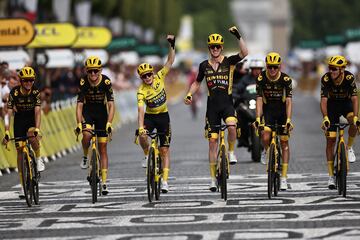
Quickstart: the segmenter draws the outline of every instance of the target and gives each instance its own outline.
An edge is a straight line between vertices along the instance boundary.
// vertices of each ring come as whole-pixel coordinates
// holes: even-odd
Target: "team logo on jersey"
[[[291,80],[289,77],[285,76],[284,79],[284,81],[288,81]]]
[[[106,85],[110,85],[111,81],[108,79],[106,79],[105,82]]]
[[[348,80],[352,80],[353,79],[353,75],[347,75],[346,78]]]
[[[81,78],[80,83],[81,86],[84,85],[85,81],[86,80],[82,79]]]
[[[327,75],[324,77],[324,81],[327,82],[328,82],[329,78]]]
[[[260,74],[258,77],[258,81],[262,81],[263,78]]]
[[[18,96],[18,90],[15,90],[14,95],[17,96]]]
[[[33,90],[33,94],[35,95],[38,94],[38,90]]]

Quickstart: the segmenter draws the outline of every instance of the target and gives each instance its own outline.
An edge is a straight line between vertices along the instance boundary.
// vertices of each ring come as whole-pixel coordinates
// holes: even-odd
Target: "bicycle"
[[[342,197],[346,198],[347,190],[347,174],[349,170],[349,166],[348,157],[346,151],[347,146],[346,145],[344,138],[344,129],[349,126],[351,125],[347,123],[338,123],[336,124],[332,124],[329,126],[335,126],[338,133],[336,148],[335,157],[335,170],[334,168],[335,173],[334,174],[336,178],[336,187],[338,190],[338,194],[344,196]]]
[[[32,148],[28,140],[29,138],[33,138],[35,136],[26,136],[22,137],[17,137],[9,139],[9,141],[21,141],[26,143],[22,146],[21,155],[21,168],[22,180],[23,184],[22,185],[24,192],[26,202],[29,208],[31,207],[33,202],[35,205],[39,205],[39,190],[40,172],[37,171],[37,164],[35,156],[35,153]]]
[[[148,135],[151,139],[151,143],[148,156],[147,167],[147,193],[149,202],[152,202],[155,194],[155,199],[158,200],[160,199],[160,192],[162,176],[162,161],[161,157],[159,153],[159,148],[158,144],[160,135],[164,135],[164,133],[153,132],[151,133],[147,132],[146,135]]]
[[[279,132],[280,132],[282,128],[286,128],[288,126],[284,125],[280,125],[276,123],[275,124],[271,124],[262,126],[262,128],[267,127],[271,129],[271,141],[270,141],[268,158],[267,167],[267,188],[268,198],[271,199],[273,195],[277,197],[280,186],[280,177],[281,167],[282,155],[280,147]]]
[[[89,163],[88,173],[87,180],[88,180],[91,187],[92,197],[92,201],[93,205],[96,201],[97,203],[97,199],[98,193],[100,197],[102,194],[101,185],[102,187],[101,178],[101,168],[100,157],[97,145],[97,134],[106,132],[107,134],[107,131],[103,130],[98,130],[91,128],[93,129],[83,129],[83,131],[89,132],[91,135],[91,157]]]
[[[227,150],[225,142],[225,130],[229,127],[236,127],[236,125],[232,125],[223,124],[219,125],[214,125],[210,127],[213,128],[219,128],[220,134],[220,145],[219,145],[217,157],[216,172],[217,185],[218,191],[221,191],[221,198],[225,201],[227,201],[227,179],[229,178],[230,172],[230,164],[228,158]]]

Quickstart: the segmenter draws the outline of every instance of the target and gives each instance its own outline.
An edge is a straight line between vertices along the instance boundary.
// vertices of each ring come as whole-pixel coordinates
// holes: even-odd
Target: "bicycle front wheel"
[[[32,164],[31,164],[33,176],[32,178],[32,182],[33,186],[32,187],[34,203],[37,205],[39,205],[39,184],[40,174],[37,170],[37,166],[35,158],[33,154],[31,154],[31,160]]]
[[[341,143],[340,148],[341,153],[340,156],[340,176],[342,189],[342,193],[343,197],[346,197],[347,189],[347,162],[345,148],[345,144],[343,143]]]
[[[276,161],[273,170],[274,168],[273,179],[273,190],[274,196],[277,196],[280,188],[280,170],[281,158],[280,149],[281,148],[277,147],[277,154],[275,154]]]
[[[275,157],[275,145],[273,144],[270,145],[269,153],[268,170],[268,184],[267,188],[268,192],[268,197],[270,200],[272,196],[272,192],[274,185],[273,187],[275,172],[274,173]]]
[[[221,146],[221,196],[226,202],[227,198],[227,173],[228,171],[227,166],[227,162],[225,150],[225,146]]]
[[[31,168],[30,170],[29,162],[27,158],[27,155],[24,151],[22,154],[22,176],[23,188],[26,201],[27,204],[30,208],[32,205],[32,201],[33,185],[32,180],[30,174]]]
[[[162,167],[162,160],[160,156],[161,155],[159,155],[155,165],[155,182],[154,187],[155,185],[155,199],[158,200],[160,199],[161,185],[162,177],[161,179]]]
[[[154,148],[151,147],[149,152],[147,166],[147,190],[148,198],[149,202],[152,202],[154,197],[155,187],[155,155]]]
[[[91,182],[92,200],[93,205],[96,201],[97,203],[97,192],[98,188],[97,169],[97,154],[95,150],[92,151],[91,166]]]

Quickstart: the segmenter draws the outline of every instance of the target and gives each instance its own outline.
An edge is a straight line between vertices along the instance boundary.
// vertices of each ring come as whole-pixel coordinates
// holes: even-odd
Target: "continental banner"
[[[35,33],[34,27],[33,26],[31,22],[25,19],[17,19],[13,18],[15,19],[0,19],[0,46],[24,46],[26,45],[33,40]]]
[[[76,29],[72,24],[68,23],[51,23],[47,24],[35,24],[36,34],[34,40],[26,47],[31,48],[39,48],[60,47],[70,47],[76,42],[77,38],[77,33]]]
[[[108,28],[102,27],[78,27],[77,29],[77,33],[78,37],[76,41],[72,47],[75,48],[106,48],[110,43],[112,39],[112,35]]]

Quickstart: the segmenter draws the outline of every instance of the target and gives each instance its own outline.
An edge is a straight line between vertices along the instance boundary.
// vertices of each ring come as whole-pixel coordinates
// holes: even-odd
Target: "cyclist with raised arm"
[[[292,79],[286,74],[280,71],[282,60],[280,55],[275,52],[271,52],[265,57],[266,69],[261,72],[257,79],[256,84],[257,99],[256,100],[256,119],[254,123],[255,127],[259,127],[261,124],[261,116],[263,116],[265,125],[273,125],[276,123],[280,125],[287,125],[281,128],[280,137],[280,142],[282,154],[282,169],[280,181],[280,190],[284,191],[288,189],[287,182],[287,173],[290,154],[288,138],[289,140],[289,131],[291,131],[293,127],[291,120],[292,112]],[[271,129],[265,126],[261,136],[266,152],[268,152],[271,138]],[[266,164],[264,157],[261,159],[263,164]]]
[[[244,58],[248,53],[246,45],[237,28],[234,26],[228,30],[237,38],[240,50],[238,54],[227,57],[222,54],[224,41],[222,36],[219,34],[210,34],[207,41],[210,58],[200,63],[197,79],[191,86],[184,100],[187,105],[192,103],[192,95],[199,90],[202,81],[205,77],[208,89],[208,93],[206,117],[206,128],[208,133],[209,147],[209,159],[211,182],[209,188],[213,192],[217,190],[216,179],[216,168],[218,141],[219,128],[214,126],[221,124],[221,120],[222,118],[227,125],[237,125],[237,121],[236,112],[233,106],[232,94],[233,74],[236,64]],[[230,126],[228,129],[228,137],[229,151],[228,155],[230,164],[236,164],[237,160],[234,151],[234,147],[236,140],[236,126]]]
[[[108,135],[112,130],[112,123],[114,116],[115,109],[113,92],[112,88],[111,81],[107,76],[102,74],[102,64],[100,59],[95,56],[89,56],[85,62],[86,76],[80,79],[79,86],[79,90],[77,98],[76,114],[77,126],[75,130],[76,135],[78,135],[82,132],[83,136],[82,141],[83,157],[80,165],[82,169],[87,169],[89,164],[87,159],[91,138],[91,132],[83,131],[92,129],[93,123],[95,126],[95,130],[101,130],[97,133],[100,158],[102,185],[102,194],[106,195],[109,193],[107,181],[108,169],[108,160],[107,147]]]
[[[157,131],[165,134],[159,136],[160,142],[160,154],[162,161],[163,171],[163,175],[161,183],[161,191],[166,194],[169,190],[168,181],[170,166],[170,154],[169,150],[171,139],[171,132],[170,119],[167,106],[167,99],[165,89],[165,78],[169,71],[175,59],[175,35],[167,35],[167,40],[169,43],[169,51],[167,60],[163,68],[161,69],[155,74],[153,66],[148,63],[143,63],[138,66],[137,71],[143,83],[139,87],[137,92],[138,112],[138,126],[140,146],[142,147],[145,156],[143,163],[143,167],[146,169],[149,151],[149,142],[146,133],[152,132],[156,127]],[[146,109],[144,112],[144,103],[146,105]]]
[[[355,78],[353,74],[345,69],[347,62],[344,56],[337,55],[329,58],[328,63],[328,72],[323,75],[321,79],[321,99],[320,106],[323,116],[322,129],[326,130],[326,152],[329,178],[328,183],[329,189],[335,189],[334,166],[334,149],[336,142],[336,127],[329,124],[334,124],[339,123],[339,117],[344,116],[351,125],[348,132],[348,151],[347,149],[349,162],[355,162],[356,160],[355,154],[352,146],[357,132],[357,128],[360,124],[358,117],[358,105],[357,88],[355,82]]]
[[[34,87],[34,82],[36,77],[34,69],[30,67],[23,67],[18,73],[20,80],[20,86],[15,87],[11,90],[7,104],[8,110],[8,115],[11,117],[14,113],[14,122],[13,126],[15,138],[19,138],[29,136],[29,141],[35,153],[37,168],[39,172],[45,171],[45,165],[43,161],[40,157],[40,148],[39,137],[41,118],[41,106],[40,91]],[[22,162],[21,164],[22,156],[22,149],[25,145],[25,139],[15,141],[17,152],[17,163],[21,186],[23,185],[22,178]],[[10,128],[8,120],[5,124],[5,136],[3,140],[3,144],[6,145],[10,139],[9,128]],[[22,186],[19,195],[20,199],[25,197]]]

